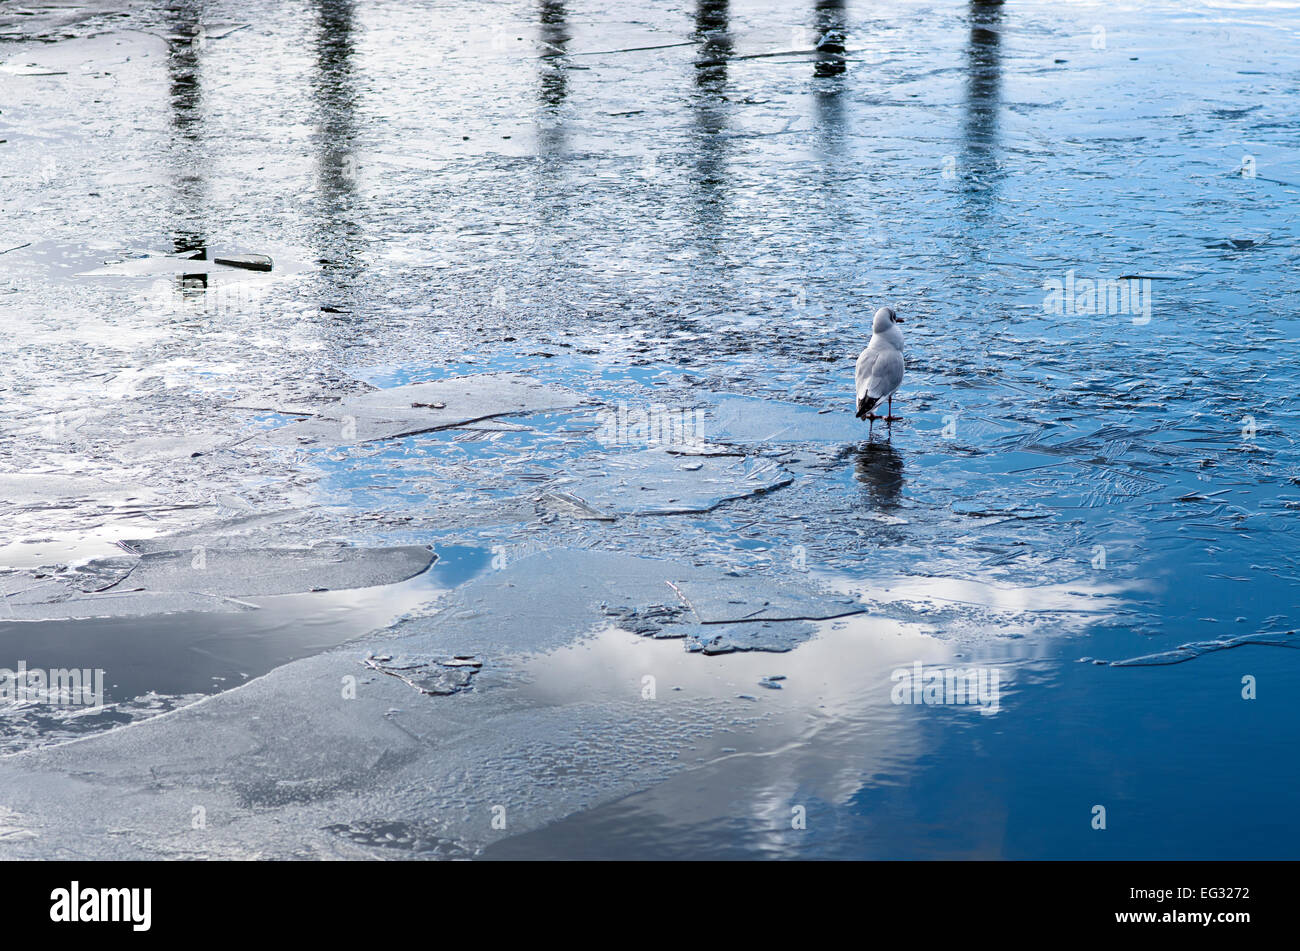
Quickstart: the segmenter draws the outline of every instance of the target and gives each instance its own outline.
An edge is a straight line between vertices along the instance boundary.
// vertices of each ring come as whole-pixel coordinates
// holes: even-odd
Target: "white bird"
[[[874,419],[879,418],[870,411],[882,401],[888,399],[888,414],[885,418],[887,422],[896,420],[892,413],[892,396],[901,383],[904,374],[903,337],[898,325],[904,323],[891,308],[881,307],[874,315],[871,341],[859,356],[856,365],[856,381],[857,419]]]

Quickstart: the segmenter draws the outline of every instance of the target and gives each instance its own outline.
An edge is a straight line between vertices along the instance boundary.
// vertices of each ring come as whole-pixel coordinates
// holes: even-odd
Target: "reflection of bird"
[[[878,419],[871,411],[882,400],[889,399],[889,412],[885,418],[888,423],[900,418],[892,415],[892,395],[900,385],[904,374],[903,343],[902,333],[898,326],[902,321],[891,308],[883,307],[874,314],[872,339],[857,359],[856,380],[857,418]]]
[[[903,458],[888,442],[874,441],[866,444],[858,451],[855,463],[857,481],[865,484],[873,502],[879,506],[890,508],[897,506],[902,487],[905,483]]]

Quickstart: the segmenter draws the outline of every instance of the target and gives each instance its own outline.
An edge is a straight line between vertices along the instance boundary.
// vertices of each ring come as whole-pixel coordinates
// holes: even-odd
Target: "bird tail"
[[[876,398],[865,396],[857,399],[857,408],[856,417],[859,419],[865,419],[867,414],[880,402],[880,398]]]

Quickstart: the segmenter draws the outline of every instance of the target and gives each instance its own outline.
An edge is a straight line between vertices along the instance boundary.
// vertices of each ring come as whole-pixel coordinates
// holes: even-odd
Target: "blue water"
[[[670,822],[652,803],[655,793],[635,796],[489,848],[487,858],[510,858],[557,854],[591,858],[650,857],[905,859],[930,858],[1165,859],[1292,858],[1295,854],[1293,789],[1298,771],[1286,728],[1300,666],[1292,656],[1277,657],[1266,648],[1247,648],[1172,669],[1104,670],[1075,662],[1073,644],[1045,658],[1034,670],[1037,683],[1019,689],[996,718],[983,718],[961,709],[930,708],[917,746],[891,768],[860,778],[859,788],[844,800],[826,801],[797,788],[790,799],[807,805],[807,830],[791,831],[784,822],[745,820],[747,796],[735,792],[732,821],[693,822],[688,811]],[[1242,701],[1240,677],[1250,671],[1265,684],[1254,701]],[[1106,829],[1093,829],[1094,806],[1106,807]],[[726,797],[726,783],[717,778],[699,785]],[[711,808],[727,811],[727,798],[709,800]],[[1113,638],[1087,637],[1091,649]]]
[[[1300,12],[1250,3],[1149,4],[1139,11],[1050,3],[700,3],[629,10],[601,3],[301,2],[205,6],[205,22],[254,20],[257,26],[195,48],[177,41],[198,14],[185,6],[131,14],[162,46],[67,79],[6,76],[0,90],[0,253],[0,286],[0,313],[22,324],[0,344],[0,376],[13,424],[0,446],[4,471],[82,469],[151,486],[173,502],[238,491],[266,509],[304,505],[289,480],[306,473],[315,534],[371,543],[428,543],[448,552],[446,584],[475,577],[496,545],[601,548],[787,576],[794,553],[818,580],[872,592],[872,613],[1008,675],[998,715],[940,706],[810,725],[769,759],[797,773],[783,786],[727,756],[488,848],[489,856],[950,858],[1296,858],[1294,742],[1300,653],[1283,645],[1300,605],[1300,385],[1297,234]],[[233,439],[291,416],[245,416],[221,407],[227,397],[310,400],[356,379],[379,387],[499,369],[526,373],[604,403],[696,408],[738,395],[794,405],[812,434],[825,409],[850,414],[852,363],[880,304],[906,318],[907,376],[895,404],[905,422],[852,440],[806,440],[764,449],[797,476],[791,487],[694,516],[576,524],[539,518],[536,497],[617,452],[593,438],[592,408],[532,416],[525,432],[422,434],[384,443],[173,464],[111,462],[120,441],[161,432],[208,432]],[[197,239],[252,248],[284,246],[296,269],[251,306],[199,307],[162,324],[140,314],[146,280],[69,275],[107,257],[188,248]],[[1048,306],[1053,287],[1135,276],[1143,307]],[[100,524],[100,508],[71,505],[57,514],[6,508],[6,542]],[[884,729],[896,740],[836,787],[800,781],[796,755],[856,768]],[[1204,642],[1262,634],[1278,643],[1204,652],[1182,664],[1111,665]],[[88,417],[73,445],[40,438],[52,402]],[[788,829],[788,809],[758,808],[777,799],[807,806],[807,830]],[[871,674],[854,696],[865,704],[886,687]],[[969,601],[968,592],[1000,592],[998,605]],[[708,819],[681,805],[711,801]]]

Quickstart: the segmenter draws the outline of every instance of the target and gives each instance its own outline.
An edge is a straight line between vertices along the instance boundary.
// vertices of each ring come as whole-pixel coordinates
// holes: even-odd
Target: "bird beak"
[[[895,322],[900,324],[904,322],[903,318],[901,318],[895,317]]]

